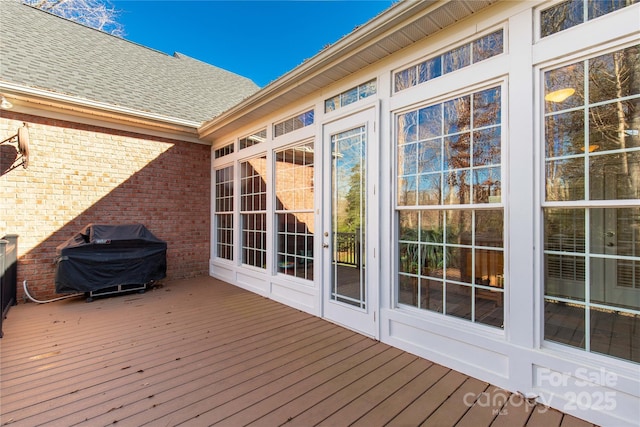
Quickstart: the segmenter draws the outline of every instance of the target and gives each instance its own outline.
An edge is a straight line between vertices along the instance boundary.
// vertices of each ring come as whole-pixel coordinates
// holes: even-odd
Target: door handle
[[[323,246],[323,248],[328,248],[329,246],[329,244],[328,243],[324,243]]]

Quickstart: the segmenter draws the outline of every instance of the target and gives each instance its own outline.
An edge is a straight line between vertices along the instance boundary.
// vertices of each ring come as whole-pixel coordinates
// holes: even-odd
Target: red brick
[[[55,296],[54,282],[56,247],[88,223],[143,223],[158,237],[168,242],[168,279],[208,275],[210,211],[210,148],[204,145],[33,116],[4,111],[0,115],[0,135],[3,139],[16,133],[24,121],[29,125],[31,158],[28,170],[21,167],[5,172],[7,148],[3,149],[0,195],[2,217],[0,234],[18,234],[18,261],[19,301],[22,295],[22,281],[26,279],[36,298],[43,299]]]

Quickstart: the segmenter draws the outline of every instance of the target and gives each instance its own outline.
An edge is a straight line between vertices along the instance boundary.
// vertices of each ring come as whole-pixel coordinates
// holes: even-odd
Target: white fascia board
[[[207,143],[199,139],[197,130],[201,123],[137,110],[52,92],[40,89],[0,81],[0,92],[14,104],[12,111],[29,110],[52,111],[72,117],[87,118],[93,121],[103,121],[116,124],[137,127],[142,129],[153,130],[167,134],[174,134],[182,139],[188,139],[192,142]]]
[[[254,109],[274,99],[284,90],[298,86],[306,80],[337,60],[346,56],[357,49],[362,48],[375,43],[380,37],[396,30],[410,18],[415,19],[449,2],[449,1],[424,2],[420,1],[404,1],[396,4],[367,23],[339,40],[332,45],[287,73],[230,109],[216,117],[202,124],[199,130],[200,137],[203,138],[214,132],[216,128],[234,121],[238,117],[248,110]]]

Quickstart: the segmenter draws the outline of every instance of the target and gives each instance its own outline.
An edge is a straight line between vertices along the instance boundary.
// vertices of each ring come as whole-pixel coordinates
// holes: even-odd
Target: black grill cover
[[[108,225],[90,224],[57,248],[55,283],[57,293],[98,291],[105,288],[121,285],[143,284],[166,277],[166,242],[157,238],[142,224]]]

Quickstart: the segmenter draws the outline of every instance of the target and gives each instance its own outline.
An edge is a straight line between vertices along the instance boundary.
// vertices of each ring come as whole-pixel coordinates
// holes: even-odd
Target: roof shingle
[[[73,22],[11,0],[0,0],[0,80],[15,84],[168,117],[198,122],[211,119],[258,90],[258,86],[249,79],[178,53],[172,56]]]

